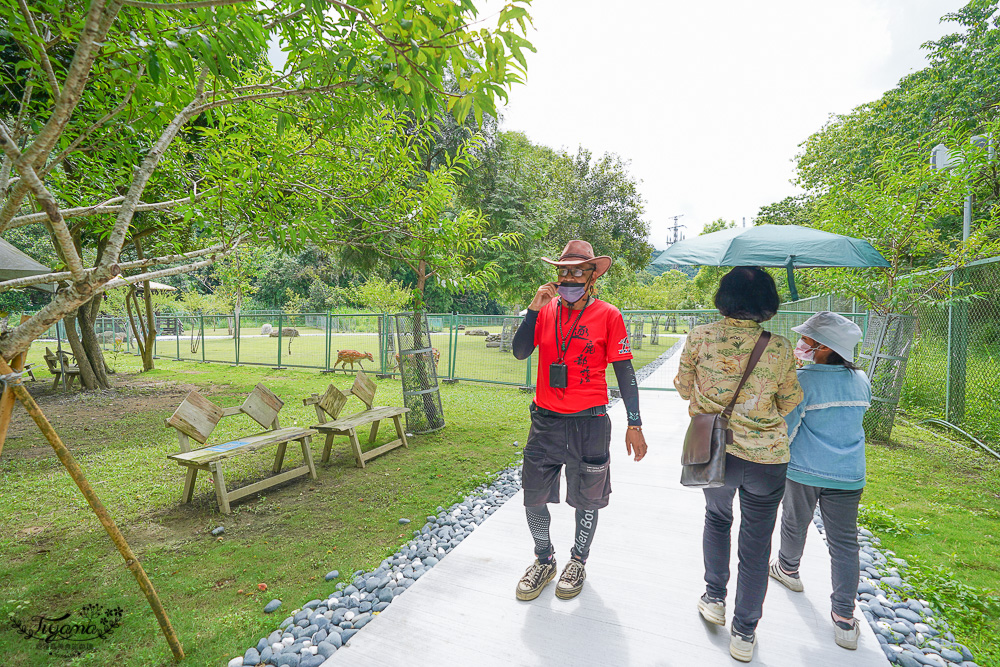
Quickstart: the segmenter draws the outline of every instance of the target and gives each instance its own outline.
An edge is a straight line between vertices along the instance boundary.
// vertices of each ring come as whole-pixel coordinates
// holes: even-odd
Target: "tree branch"
[[[113,202],[122,201],[126,197],[117,197],[103,203],[88,207],[79,207],[60,210],[64,219],[112,213],[117,213],[122,209],[122,205],[114,205]],[[139,203],[132,209],[136,212],[168,209],[176,206],[195,202],[216,188],[211,188],[202,192],[183,198],[150,203]],[[48,217],[45,213],[36,213],[19,216],[10,221],[6,229],[12,229],[31,224],[42,222]]]
[[[60,88],[46,50],[45,43],[38,31],[33,18],[25,0],[18,0],[18,4],[32,34],[38,41],[39,58],[43,70],[48,78],[54,100],[60,97]]]
[[[2,123],[0,123],[0,141],[3,145],[5,152],[12,157],[23,182],[31,189],[50,222],[52,232],[62,251],[67,265],[76,281],[82,281],[84,277],[84,268],[81,259],[67,225],[62,216],[55,198],[44,185],[30,164],[26,163],[25,155],[20,152]]]
[[[41,172],[43,178],[68,155],[74,151],[95,131],[121,112],[128,104],[137,86],[138,80],[129,89],[121,103],[89,127],[66,148],[58,154],[55,158],[51,159]],[[145,65],[140,66],[137,78],[141,78],[145,69]]]
[[[170,11],[214,7],[238,4],[249,2],[253,2],[256,0],[198,0],[186,2],[158,3],[139,0],[124,0],[124,5],[137,8]]]

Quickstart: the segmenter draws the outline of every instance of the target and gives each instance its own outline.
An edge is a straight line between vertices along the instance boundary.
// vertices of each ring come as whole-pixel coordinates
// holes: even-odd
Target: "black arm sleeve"
[[[512,351],[515,358],[519,360],[527,359],[533,352],[535,348],[534,339],[535,329],[539,311],[534,311],[529,309],[520,325],[515,333],[512,343]]]
[[[639,392],[634,369],[629,359],[612,362],[617,380],[620,393],[627,412],[628,425],[641,426],[641,421],[639,407]]]

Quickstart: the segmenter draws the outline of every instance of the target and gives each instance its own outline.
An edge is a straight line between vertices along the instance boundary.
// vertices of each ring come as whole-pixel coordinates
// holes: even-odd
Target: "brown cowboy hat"
[[[554,260],[544,257],[540,258],[545,262],[560,267],[569,267],[592,262],[595,266],[593,277],[596,278],[604,274],[612,264],[612,258],[608,256],[595,256],[591,243],[581,240],[570,240],[564,248],[558,260]]]

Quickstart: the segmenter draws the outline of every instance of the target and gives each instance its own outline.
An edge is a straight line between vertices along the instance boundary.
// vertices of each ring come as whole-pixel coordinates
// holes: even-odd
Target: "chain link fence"
[[[897,405],[913,418],[945,421],[982,440],[1000,442],[1000,420],[996,416],[994,400],[1000,393],[1000,258],[991,258],[972,263],[954,272],[949,280],[955,298],[915,305],[912,317],[884,319],[873,315],[858,361],[873,380],[873,394],[878,398],[866,418],[866,430],[876,438],[888,439]],[[781,305],[782,309],[807,311],[859,309],[858,302],[850,297],[823,295]],[[882,344],[876,349],[878,331],[882,331]]]

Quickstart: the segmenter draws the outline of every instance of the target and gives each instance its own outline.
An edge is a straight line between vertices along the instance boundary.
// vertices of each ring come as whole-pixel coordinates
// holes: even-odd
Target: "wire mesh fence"
[[[1000,258],[991,258],[972,263],[953,272],[950,281],[953,298],[915,304],[912,318],[884,320],[873,314],[859,360],[873,381],[873,394],[878,397],[866,418],[866,430],[877,437],[888,438],[896,406],[919,419],[936,419],[948,422],[978,438],[994,442],[1000,441],[1000,421],[996,417],[994,399],[1000,392]],[[836,310],[857,302],[850,297],[823,295],[781,305],[782,310]],[[883,329],[883,343],[879,350],[874,349],[879,331]]]
[[[441,402],[436,368],[437,362],[430,340],[428,318],[425,313],[406,312],[394,315],[394,319],[400,359],[398,369],[401,376],[404,406],[410,410],[406,413],[408,431],[419,434],[435,431],[445,426],[445,419]]]

